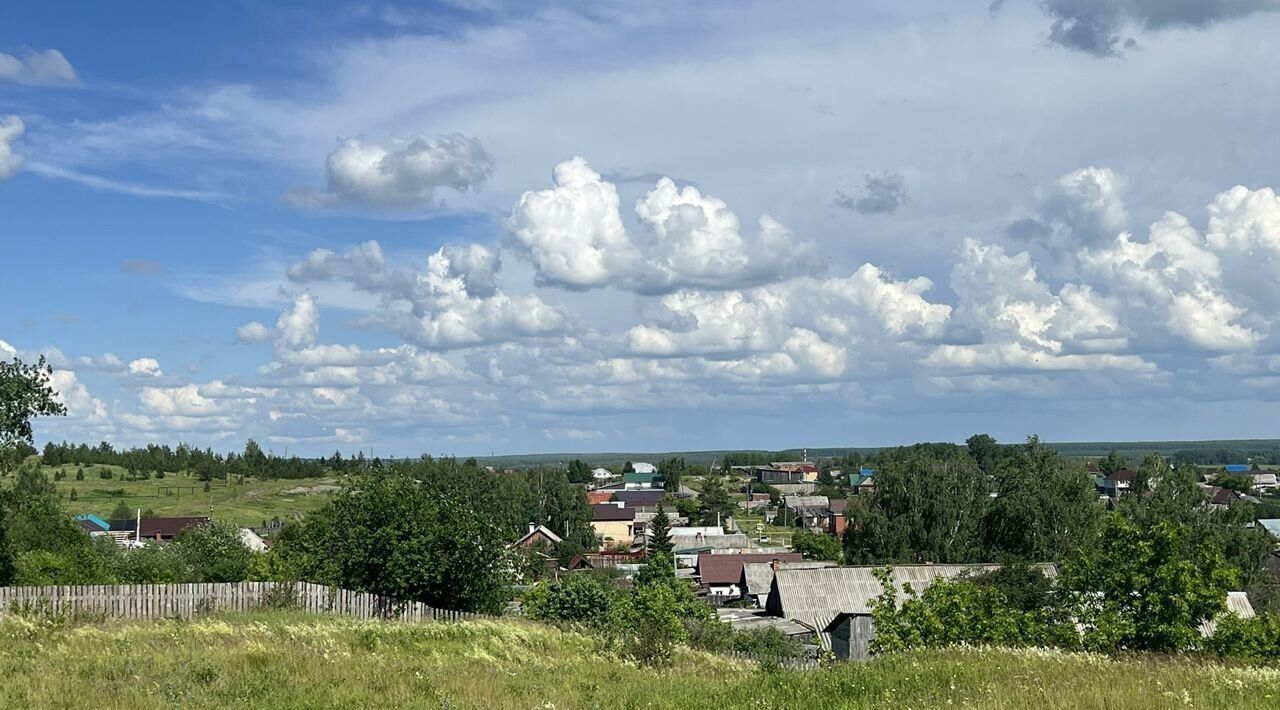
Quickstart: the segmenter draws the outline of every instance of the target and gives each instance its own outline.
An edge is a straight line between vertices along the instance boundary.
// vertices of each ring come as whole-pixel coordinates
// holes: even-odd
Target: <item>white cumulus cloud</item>
[[[303,188],[286,193],[286,199],[298,205],[350,205],[381,209],[395,209],[429,206],[435,201],[437,191],[444,187],[459,191],[477,190],[491,176],[494,169],[494,159],[477,139],[456,133],[442,136],[419,135],[408,138],[394,138],[382,144],[355,138],[343,139],[326,160],[326,187],[322,190]]]

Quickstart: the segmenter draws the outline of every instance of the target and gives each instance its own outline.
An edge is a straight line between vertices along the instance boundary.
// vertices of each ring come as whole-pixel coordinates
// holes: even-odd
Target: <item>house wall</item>
[[[842,536],[847,528],[847,518],[842,514],[838,514],[832,513],[828,515],[827,528],[827,533],[837,536]]]
[[[841,624],[832,631],[831,636],[832,649],[838,659],[843,660],[865,660],[870,658],[870,652],[869,645],[875,637],[875,628],[874,623],[869,615],[850,616]]]
[[[593,521],[592,525],[597,535],[607,541],[624,542],[629,543],[633,537],[633,521]]]

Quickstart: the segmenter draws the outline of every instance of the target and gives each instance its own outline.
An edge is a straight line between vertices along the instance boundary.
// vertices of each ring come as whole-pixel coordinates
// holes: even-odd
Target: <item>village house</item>
[[[872,601],[882,593],[883,589],[874,572],[881,567],[861,566],[814,569],[777,569],[765,607],[770,614],[797,621],[818,631],[821,645],[834,651],[839,658],[864,658],[875,628],[870,619]],[[910,583],[917,592],[922,592],[937,579],[954,579],[962,576],[980,574],[998,569],[1000,565],[901,565],[892,567],[893,582],[900,590],[903,583]],[[1038,565],[1047,576],[1056,578],[1057,570],[1053,565]]]
[[[744,598],[754,601],[757,607],[762,609],[766,607],[768,597],[771,589],[775,572],[779,569],[816,569],[837,567],[838,563],[832,561],[810,560],[785,561],[761,563],[757,562],[749,562],[743,565],[743,576],[740,584]]]
[[[748,563],[756,563],[771,564],[783,562],[797,562],[803,560],[803,554],[792,552],[785,553],[701,554],[697,556],[697,571],[702,585],[706,590],[709,596],[724,601],[740,598],[743,594],[743,567]]]
[[[825,533],[839,537],[843,535],[847,527],[847,520],[845,516],[848,500],[846,499],[831,499],[827,512],[826,526]]]
[[[660,489],[663,487],[663,482],[660,476],[655,472],[629,472],[623,474],[623,490]]]
[[[592,506],[593,513],[592,526],[596,533],[606,547],[629,547],[635,535],[634,524],[636,510],[625,507],[622,503],[603,503]]]
[[[789,495],[782,498],[786,509],[785,524],[790,525],[799,520],[804,527],[811,528],[820,528],[825,525],[830,505],[830,501],[827,496],[813,496]]]
[[[1127,468],[1123,468],[1102,478],[1099,487],[1099,492],[1114,500],[1130,490],[1132,483],[1136,476],[1136,472]]]
[[[184,531],[190,528],[207,524],[210,519],[206,517],[158,517],[148,518],[139,518],[111,521],[107,534],[119,545],[124,546],[138,542],[170,542]]]
[[[616,476],[608,468],[598,467],[592,470],[592,478],[596,483],[606,482],[614,478]]]
[[[97,537],[106,535],[110,528],[110,524],[98,516],[93,514],[78,514],[73,517],[79,526],[88,534],[92,537]]]

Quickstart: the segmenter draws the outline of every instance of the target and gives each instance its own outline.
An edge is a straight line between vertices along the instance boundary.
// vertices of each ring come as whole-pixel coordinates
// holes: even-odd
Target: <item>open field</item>
[[[217,617],[194,622],[115,623],[57,629],[10,617],[0,625],[0,707],[40,708],[90,704],[99,709],[394,707],[504,708],[671,707],[834,708],[967,707],[990,708],[1274,708],[1280,698],[1280,669],[1230,668],[1193,660],[1111,660],[1100,656],[1033,651],[949,650],[884,657],[866,664],[844,664],[816,671],[764,671],[747,664],[691,651],[680,654],[671,668],[658,671],[638,668],[603,655],[589,638],[515,620],[412,624],[275,614]]]
[[[132,509],[152,510],[159,516],[191,516],[212,514],[240,525],[255,526],[274,517],[287,520],[318,508],[331,497],[323,488],[338,486],[337,478],[324,478],[263,481],[247,480],[241,484],[220,480],[210,481],[210,491],[204,492],[204,483],[189,474],[167,473],[165,478],[133,481],[120,480],[121,469],[108,466],[87,466],[84,481],[74,480],[77,466],[67,465],[65,478],[55,484],[66,510],[73,514],[94,513],[106,518],[121,500]],[[102,480],[97,473],[103,468],[111,469],[116,477]],[[72,488],[77,492],[77,501],[68,500]],[[46,466],[46,471],[52,481],[54,469]],[[322,487],[320,491],[304,492],[316,487]]]

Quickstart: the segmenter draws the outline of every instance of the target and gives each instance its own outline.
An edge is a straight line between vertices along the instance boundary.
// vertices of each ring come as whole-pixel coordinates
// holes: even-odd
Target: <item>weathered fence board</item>
[[[246,612],[287,601],[291,594],[293,603],[286,606],[314,614],[336,614],[367,619],[379,618],[412,621],[453,621],[472,618],[485,618],[484,615],[432,608],[420,602],[407,602],[372,594],[308,583],[245,582],[216,584],[202,583],[160,585],[108,585],[0,587],[0,617],[13,612],[34,611],[63,615],[85,614],[128,619],[190,618],[204,614],[223,611]]]

